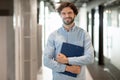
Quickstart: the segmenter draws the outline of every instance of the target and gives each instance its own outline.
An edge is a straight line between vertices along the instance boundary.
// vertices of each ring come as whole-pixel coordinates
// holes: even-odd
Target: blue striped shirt
[[[85,77],[86,77],[85,74],[86,74],[85,71],[85,66],[88,64],[92,63],[94,60],[94,49],[93,49],[90,37],[88,33],[79,27],[75,26],[68,32],[68,30],[67,32],[63,26],[62,27],[50,34],[50,35],[47,42],[44,52],[44,65],[51,69],[52,69],[53,76],[53,80],[86,80]],[[63,42],[71,43],[77,45],[84,47],[84,56],[76,57],[68,57],[68,60],[69,64],[74,65],[79,65],[81,66],[81,70],[80,74],[77,75],[77,77],[73,77],[69,76],[59,73],[60,72],[64,72],[66,67],[66,65],[64,64],[59,63],[56,61],[55,60],[58,53],[59,55],[62,45]]]

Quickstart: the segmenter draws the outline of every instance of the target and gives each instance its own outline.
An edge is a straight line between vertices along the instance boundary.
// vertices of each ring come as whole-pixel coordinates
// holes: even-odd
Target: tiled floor
[[[45,67],[44,67],[42,72],[37,75],[37,80],[52,80],[52,74],[51,70]],[[86,80],[93,80],[87,68],[86,69]]]

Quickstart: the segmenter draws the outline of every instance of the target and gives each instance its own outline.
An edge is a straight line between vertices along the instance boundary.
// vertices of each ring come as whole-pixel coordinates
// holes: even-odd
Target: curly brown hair
[[[76,16],[78,13],[78,9],[77,8],[73,3],[69,2],[62,2],[58,8],[57,7],[57,12],[60,14],[63,8],[68,7],[70,7],[73,11]]]

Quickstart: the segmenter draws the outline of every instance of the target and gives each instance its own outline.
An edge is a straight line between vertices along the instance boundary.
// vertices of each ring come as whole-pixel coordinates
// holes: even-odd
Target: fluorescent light
[[[56,1],[56,3],[61,1],[59,0],[54,0],[55,3]]]

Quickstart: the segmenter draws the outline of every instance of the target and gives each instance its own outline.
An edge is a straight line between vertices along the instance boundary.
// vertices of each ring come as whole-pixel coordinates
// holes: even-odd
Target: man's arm
[[[65,71],[71,72],[72,73],[79,74],[81,69],[81,67],[80,66],[72,65],[68,66],[70,65],[67,65]],[[57,55],[57,62],[64,64],[68,64],[68,59],[64,54],[60,53]]]
[[[47,44],[45,47],[44,52],[44,61],[43,61],[45,66],[53,70],[53,71],[60,72],[64,72],[66,67],[66,65],[64,64],[62,64],[56,61],[55,58],[55,48],[54,41],[55,35],[53,34],[51,35],[50,35],[48,39]]]
[[[68,61],[70,65],[82,65],[80,66],[90,64],[94,62],[94,49],[92,45],[92,43],[90,37],[88,33],[85,33],[84,40],[83,45],[84,43],[84,55],[79,57],[68,57]]]

